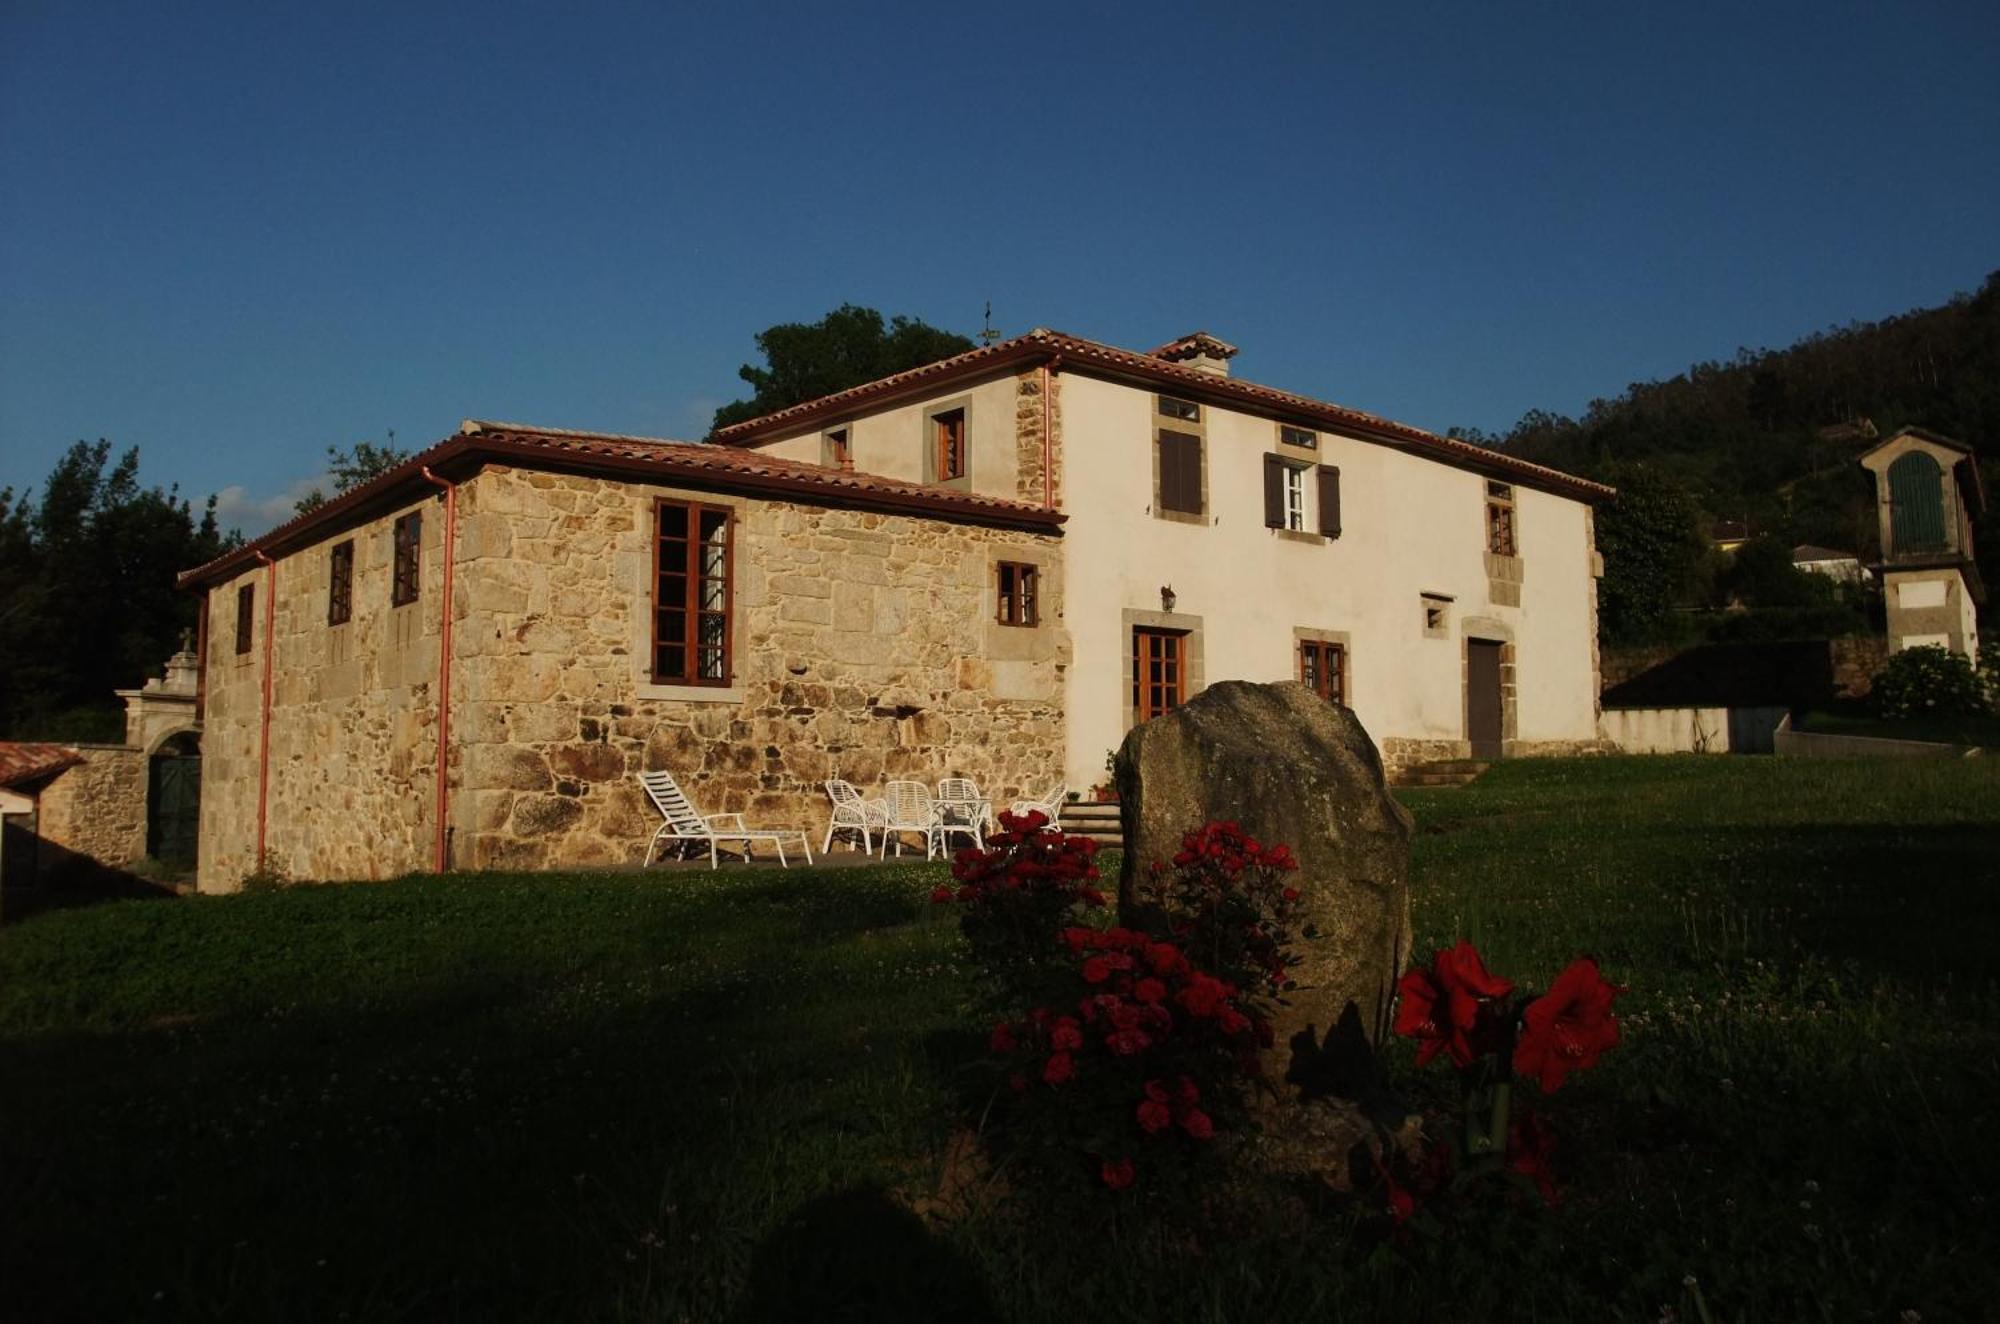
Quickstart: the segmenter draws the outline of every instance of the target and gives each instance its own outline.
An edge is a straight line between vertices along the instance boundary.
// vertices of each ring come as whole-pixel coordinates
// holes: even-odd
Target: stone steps
[[[1418,764],[1405,768],[1389,779],[1391,787],[1414,788],[1460,787],[1474,781],[1491,766],[1490,762],[1470,759],[1455,759]]]
[[[1120,806],[1115,803],[1080,802],[1064,805],[1060,820],[1061,828],[1066,834],[1085,837],[1105,847],[1122,848],[1123,840]]]

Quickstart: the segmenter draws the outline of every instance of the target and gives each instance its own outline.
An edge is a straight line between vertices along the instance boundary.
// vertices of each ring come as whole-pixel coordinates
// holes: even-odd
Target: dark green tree
[[[1605,563],[1599,587],[1600,634],[1610,642],[1644,642],[1662,638],[1668,631],[1674,607],[1689,604],[1696,595],[1705,543],[1699,532],[1697,504],[1685,487],[1650,465],[1616,467],[1606,475],[1619,489],[1618,501],[1599,508],[1596,518],[1597,545]]]
[[[158,669],[196,620],[198,599],[175,588],[176,573],[211,559],[241,539],[218,532],[213,496],[199,519],[176,488],[141,487],[136,447],[112,461],[109,442],[93,443],[78,442],[58,461],[37,500],[0,490],[0,656],[6,659],[7,678],[0,690],[0,733],[16,738],[117,739],[123,728],[114,689],[136,686]]]
[[[379,446],[366,442],[360,442],[345,450],[329,445],[327,449],[327,462],[334,489],[333,495],[337,496],[397,466],[409,458],[410,452],[394,447],[392,432],[390,445]],[[315,488],[295,502],[295,514],[302,515],[325,503],[329,496]]]
[[[754,337],[767,366],[742,365],[738,375],[754,389],[751,398],[726,404],[716,411],[713,428],[718,429],[974,349],[971,339],[933,327],[920,320],[898,316],[886,322],[878,310],[844,303],[815,323],[789,323],[772,326]]]

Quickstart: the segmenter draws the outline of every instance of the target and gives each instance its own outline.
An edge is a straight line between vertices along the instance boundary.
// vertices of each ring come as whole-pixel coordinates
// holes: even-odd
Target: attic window
[[[1518,554],[1515,525],[1514,491],[1510,484],[1488,481],[1486,507],[1487,550],[1493,554],[1512,557]]]
[[[1317,449],[1317,434],[1310,430],[1290,426],[1280,425],[1280,439],[1283,444],[1309,449]]]
[[[1161,395],[1158,399],[1158,410],[1161,416],[1187,421],[1196,421],[1199,417],[1199,406],[1194,403]]]

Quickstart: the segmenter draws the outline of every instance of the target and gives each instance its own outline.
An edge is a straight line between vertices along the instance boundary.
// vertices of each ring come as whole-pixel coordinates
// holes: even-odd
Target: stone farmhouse
[[[206,596],[199,643],[204,761],[199,886],[227,891],[262,862],[292,877],[378,877],[430,867],[541,868],[636,862],[655,821],[632,774],[668,768],[705,812],[745,812],[753,826],[824,824],[823,779],[974,777],[999,801],[1102,781],[1106,754],[1133,727],[1221,679],[1297,680],[1352,708],[1391,764],[1598,749],[1594,507],[1611,489],[1386,419],[1233,378],[1233,346],[1197,333],[1145,354],[1040,330],[683,443],[475,421],[392,471],[180,578]]]

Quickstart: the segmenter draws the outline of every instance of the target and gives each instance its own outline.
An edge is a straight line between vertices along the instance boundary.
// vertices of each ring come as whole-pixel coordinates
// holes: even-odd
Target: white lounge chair
[[[823,784],[832,802],[832,811],[822,851],[829,852],[836,832],[845,831],[859,832],[863,853],[873,853],[873,834],[883,831],[889,813],[884,801],[865,799],[851,783],[840,779],[832,779]]]
[[[685,845],[690,842],[707,844],[713,870],[718,865],[718,846],[725,842],[741,842],[745,861],[752,859],[752,843],[768,840],[777,848],[781,867],[789,867],[784,852],[784,840],[797,837],[809,865],[812,861],[808,839],[803,831],[747,830],[742,814],[734,813],[701,816],[668,772],[662,771],[638,774],[643,789],[665,820],[650,842],[645,863],[650,866],[654,852],[663,840]]]
[[[885,819],[882,825],[882,856],[886,858],[890,841],[894,837],[898,857],[902,854],[902,833],[919,832],[925,839],[927,860],[938,854],[941,839],[936,804],[928,787],[922,783],[907,781],[890,781],[885,788]]]
[[[937,788],[936,808],[941,851],[950,835],[959,834],[967,836],[975,847],[983,847],[984,833],[992,827],[992,809],[989,801],[981,795],[975,782],[966,778],[947,778],[940,781]]]
[[[1017,800],[1011,805],[1011,812],[1018,817],[1032,811],[1042,813],[1048,821],[1048,827],[1059,830],[1061,812],[1066,800],[1067,790],[1066,784],[1057,784],[1047,795],[1039,799]]]

